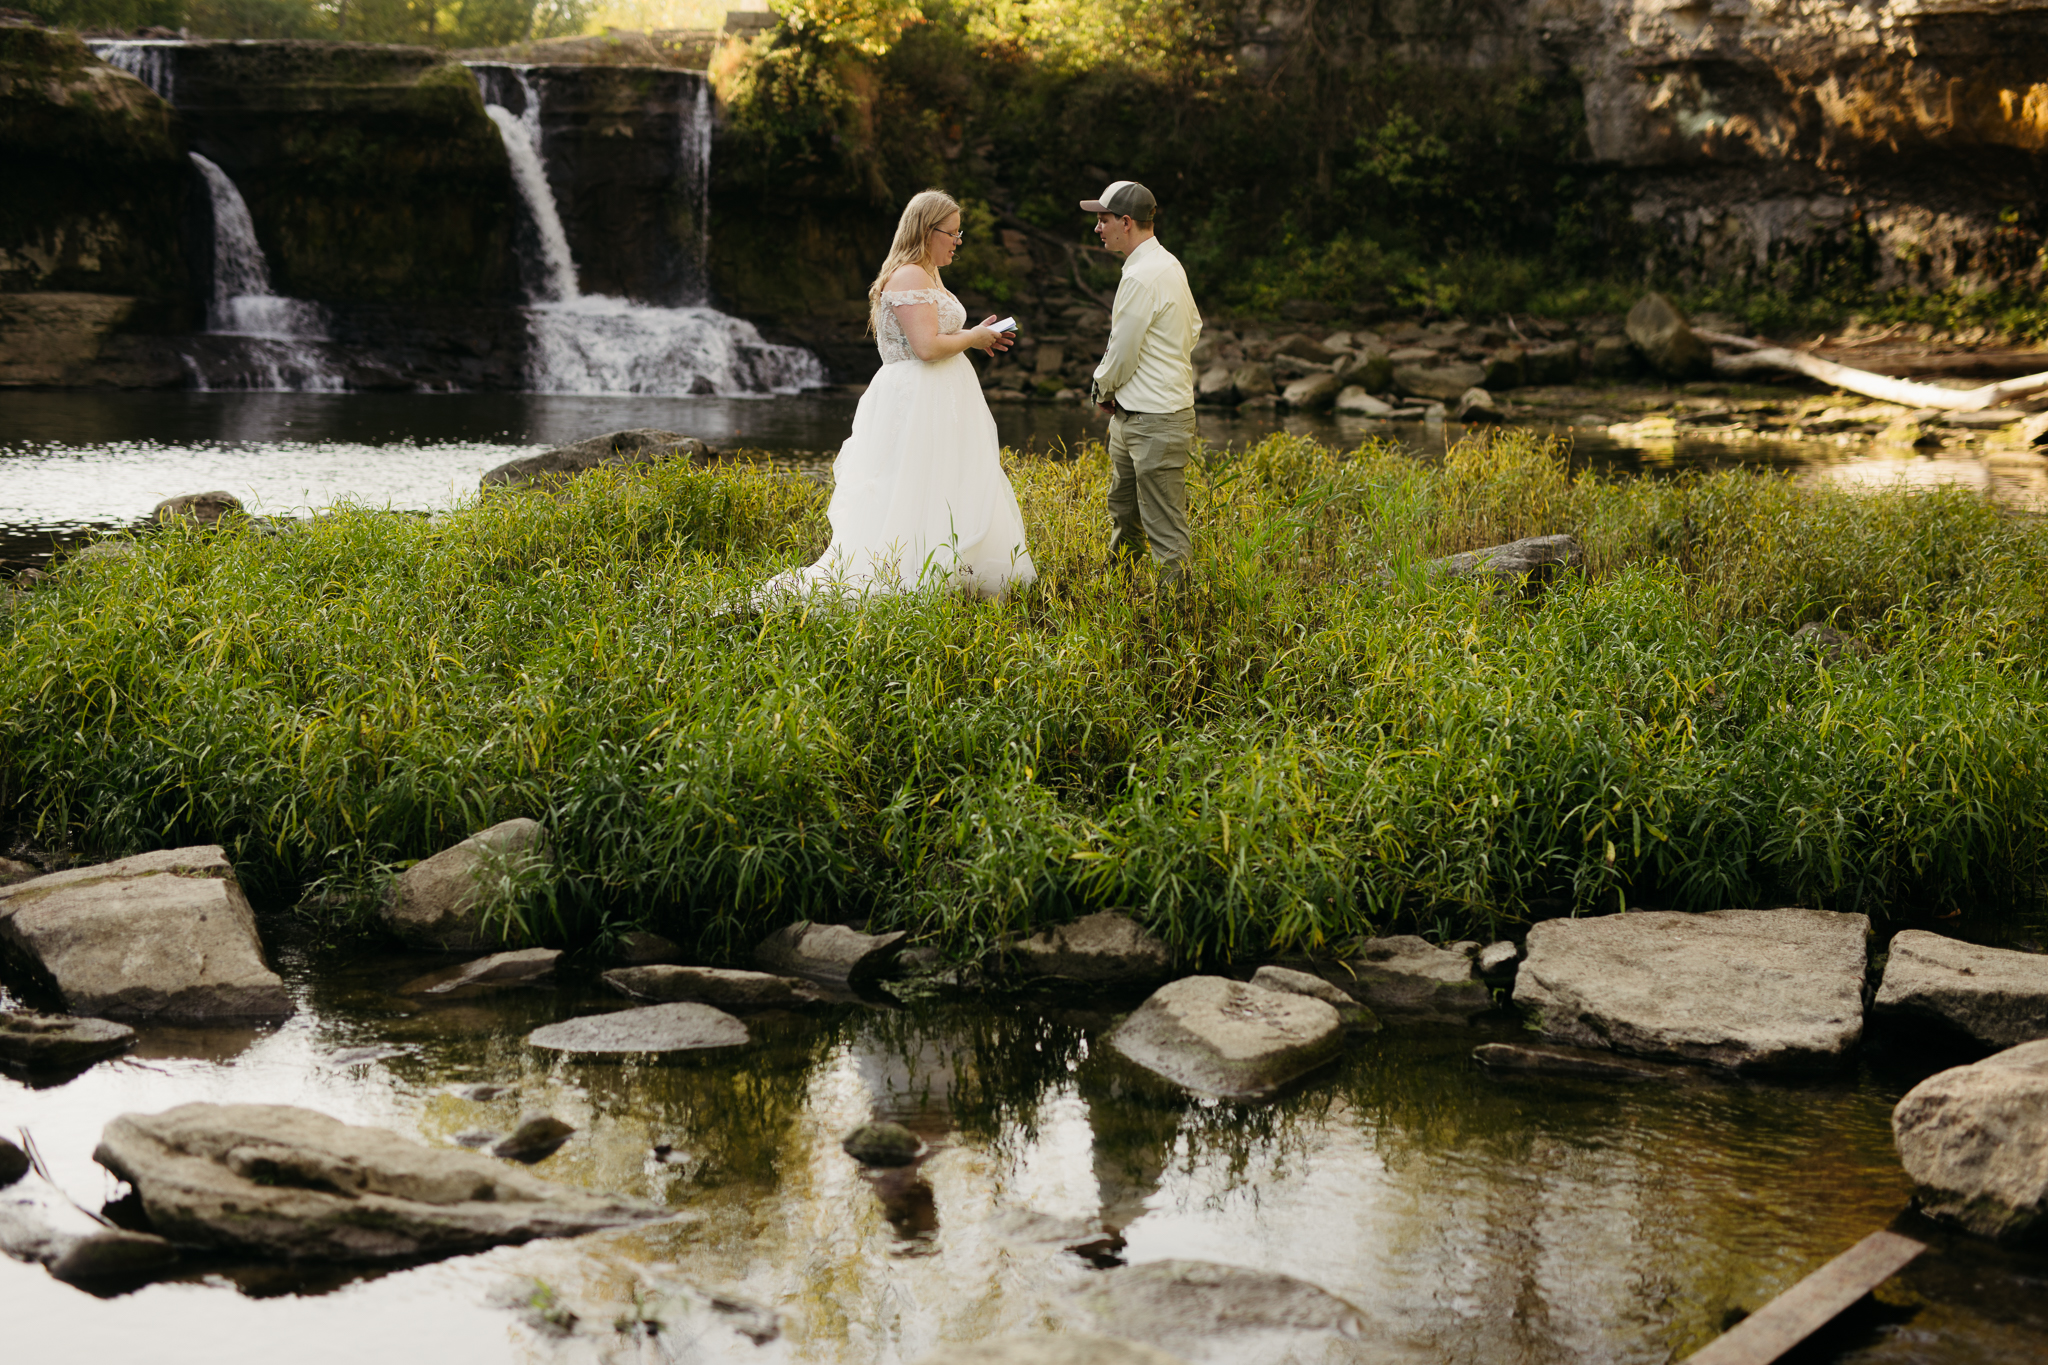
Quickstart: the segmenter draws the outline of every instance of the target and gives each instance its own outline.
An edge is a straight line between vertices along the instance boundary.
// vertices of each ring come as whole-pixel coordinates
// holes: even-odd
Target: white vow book
[[[993,330],[997,332],[1017,332],[1017,323],[1013,316],[993,324]]]

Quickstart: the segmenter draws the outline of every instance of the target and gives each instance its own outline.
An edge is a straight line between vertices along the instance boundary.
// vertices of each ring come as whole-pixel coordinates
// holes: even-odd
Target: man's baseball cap
[[[1141,222],[1152,220],[1156,213],[1156,200],[1152,193],[1141,184],[1120,179],[1108,186],[1097,199],[1081,201],[1079,207],[1086,212],[1128,216]]]

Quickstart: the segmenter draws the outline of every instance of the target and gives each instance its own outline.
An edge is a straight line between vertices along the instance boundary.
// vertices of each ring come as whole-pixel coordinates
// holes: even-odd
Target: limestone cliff
[[[194,149],[218,163],[234,180],[248,206],[279,293],[326,303],[470,304],[512,302],[519,292],[512,246],[517,205],[502,141],[466,68],[427,48],[303,42],[193,42],[173,50],[174,99]]]
[[[2048,76],[2040,61],[2048,46],[2048,2],[2026,0],[1535,0],[1526,20],[1539,43],[1572,66],[1584,83],[1588,137],[1594,157],[1622,169],[1632,194],[1634,218],[1647,230],[1655,267],[1711,274],[1781,275],[1789,284],[1831,270],[1852,269],[1876,287],[2013,284],[2038,280],[2045,212],[2040,153],[2048,141]]]
[[[74,35],[23,24],[0,26],[0,232],[0,294],[47,290],[104,292],[177,299],[189,285],[182,235],[191,172],[174,112],[139,80],[97,61]]]

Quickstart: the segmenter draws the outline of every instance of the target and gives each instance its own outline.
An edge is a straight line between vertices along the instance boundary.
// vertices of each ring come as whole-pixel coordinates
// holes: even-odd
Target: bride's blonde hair
[[[930,234],[952,214],[960,211],[959,203],[943,191],[928,189],[917,194],[907,203],[899,220],[891,247],[869,291],[870,307],[870,331],[886,284],[896,271],[907,265],[920,266],[931,276],[935,285],[939,282],[938,270],[932,259]]]

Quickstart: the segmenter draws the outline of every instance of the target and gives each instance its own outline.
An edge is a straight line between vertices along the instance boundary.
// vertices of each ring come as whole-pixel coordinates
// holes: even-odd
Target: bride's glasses
[[[949,236],[958,244],[964,243],[964,231],[948,230],[941,227],[935,227],[933,231]]]

